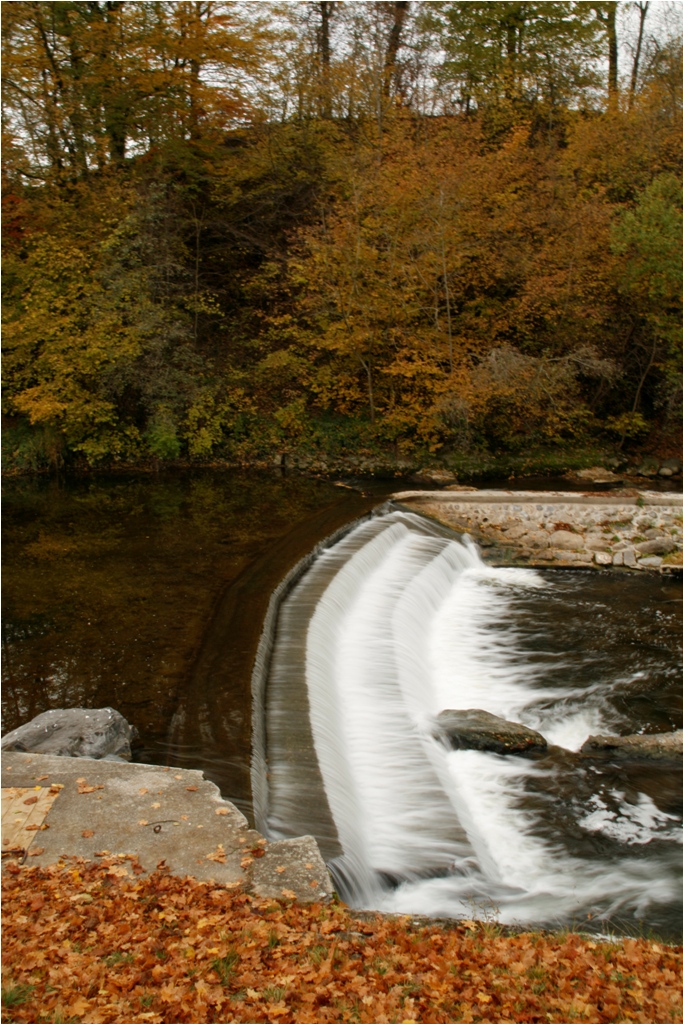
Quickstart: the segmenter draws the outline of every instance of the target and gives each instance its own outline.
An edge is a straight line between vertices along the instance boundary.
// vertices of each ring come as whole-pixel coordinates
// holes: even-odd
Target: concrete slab
[[[112,855],[137,858],[144,872],[152,872],[161,863],[173,874],[192,877],[232,887],[242,886],[258,895],[291,899],[306,903],[330,900],[334,888],[314,839],[309,837],[272,843],[248,826],[247,820],[200,771],[93,759],[9,752],[2,755],[2,789],[58,791],[43,816],[38,848],[31,849],[31,865],[49,865],[73,855],[89,860]],[[29,846],[18,841],[13,828],[10,838],[14,846]]]

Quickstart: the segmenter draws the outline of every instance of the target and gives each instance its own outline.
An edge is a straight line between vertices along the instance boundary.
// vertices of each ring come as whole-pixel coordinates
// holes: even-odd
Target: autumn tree
[[[82,177],[95,167],[99,169],[163,145],[175,150],[184,142],[198,142],[207,132],[224,130],[247,112],[243,72],[254,70],[258,55],[258,33],[240,21],[235,4],[211,2],[146,3],[114,2],[27,3],[19,1],[8,6],[3,18],[3,79],[6,124],[24,153],[24,169],[30,164],[33,173]]]
[[[634,48],[628,102],[596,102],[613,6],[578,3],[310,3],[282,4],[82,2],[7,4],[3,17],[5,415],[44,459],[107,460],[262,456],[276,447],[329,443],[323,426],[333,420],[339,437],[363,437],[401,452],[417,447],[492,449],[568,443],[626,426],[674,415],[680,381],[678,248],[681,162],[681,39],[644,34],[645,3]]]

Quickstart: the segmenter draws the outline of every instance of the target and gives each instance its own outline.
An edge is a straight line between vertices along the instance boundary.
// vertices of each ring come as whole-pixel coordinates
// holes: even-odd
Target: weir
[[[495,916],[503,922],[558,923],[584,916],[640,918],[653,904],[683,914],[680,816],[663,812],[643,793],[636,798],[605,787],[599,773],[577,768],[575,752],[591,732],[613,730],[618,717],[611,702],[620,680],[577,685],[564,655],[529,656],[532,627],[519,608],[535,600],[540,608],[557,601],[556,588],[535,570],[485,566],[472,542],[419,515],[385,505],[380,514],[357,525],[317,552],[289,583],[274,608],[255,677],[263,731],[254,764],[257,826],[273,839],[311,833],[317,838],[344,899],[359,907],[457,917]],[[552,744],[550,757],[539,761],[472,750],[449,750],[438,736],[436,717],[441,710],[478,708],[535,728]],[[567,786],[567,804],[558,815],[557,790]],[[623,842],[609,825],[630,822]]]

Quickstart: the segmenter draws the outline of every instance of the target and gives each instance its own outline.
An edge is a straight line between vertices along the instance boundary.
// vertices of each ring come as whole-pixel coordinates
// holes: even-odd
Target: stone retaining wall
[[[683,494],[651,492],[609,493],[479,491],[473,490],[399,492],[392,497],[410,508],[432,517],[456,530],[469,533],[488,554],[487,561],[498,552],[504,561],[513,560],[539,567],[554,565],[578,567],[615,566],[631,570],[670,572],[683,570]]]

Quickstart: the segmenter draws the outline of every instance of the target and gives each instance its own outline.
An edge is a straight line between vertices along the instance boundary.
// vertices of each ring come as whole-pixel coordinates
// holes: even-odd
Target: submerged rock
[[[547,742],[541,734],[518,723],[508,721],[485,711],[476,709],[466,710],[444,710],[437,717],[437,736],[448,743],[454,749],[473,749],[505,754],[513,754],[543,752],[547,750]]]
[[[571,478],[575,478],[582,481],[586,481],[594,483],[604,483],[617,484],[622,482],[622,478],[611,471],[600,466],[595,466],[590,468],[580,470],[573,474],[566,474]]]
[[[616,754],[633,757],[653,759],[683,759],[683,730],[678,730],[671,732],[645,735],[637,734],[628,735],[623,737],[602,735],[589,736],[580,749],[580,753],[593,755],[597,753]]]
[[[450,471],[441,469],[433,469],[425,468],[414,474],[411,479],[417,482],[424,482],[433,483],[439,485],[452,484],[457,482],[457,478],[455,474]]]
[[[78,708],[50,710],[37,716],[29,722],[6,734],[2,739],[0,746],[3,751],[15,751],[71,757],[106,758],[112,755],[127,761],[131,759],[131,742],[138,733],[118,711],[108,707],[100,709],[88,709]]]
[[[659,470],[659,475],[666,477],[676,475],[681,472],[681,463],[679,459],[675,458],[667,459],[661,464]]]

